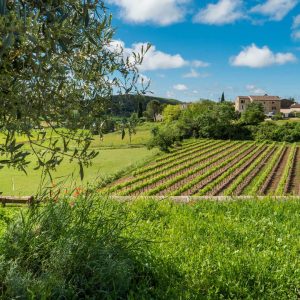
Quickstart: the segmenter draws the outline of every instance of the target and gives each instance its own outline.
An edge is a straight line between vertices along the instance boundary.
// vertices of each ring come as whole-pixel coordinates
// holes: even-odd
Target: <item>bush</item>
[[[243,114],[242,112],[241,120],[244,124],[249,125],[257,125],[262,122],[264,121],[265,117],[263,105],[260,103],[254,103],[256,102],[248,104],[248,105],[245,112]]]
[[[256,140],[262,141],[266,140],[282,142],[288,142],[292,143],[300,141],[300,123],[287,123],[283,125],[278,125],[272,122],[265,122],[267,123],[263,123],[258,126],[251,126],[253,138]]]
[[[168,152],[169,152],[169,148],[173,146],[176,142],[179,142],[182,138],[182,134],[181,136],[180,130],[176,124],[177,123],[172,123],[174,124],[170,124],[159,127],[156,127],[152,129],[152,137],[148,143],[148,148],[150,149],[156,147],[158,147],[161,151]]]
[[[272,117],[271,119],[274,120],[282,120],[283,118],[282,114],[281,113],[277,113],[273,116]]]
[[[74,203],[64,199],[56,203],[49,203],[42,207],[31,210],[11,225],[1,241],[0,250],[0,298],[43,299],[76,299],[80,298],[107,299],[125,299],[130,291],[138,294],[143,288],[143,279],[147,278],[147,272],[144,272],[144,267],[138,262],[138,258],[142,256],[141,249],[141,242],[131,236],[130,229],[134,228],[133,223],[127,219],[128,213],[125,206],[112,201],[95,199],[95,195],[84,198],[79,197]]]

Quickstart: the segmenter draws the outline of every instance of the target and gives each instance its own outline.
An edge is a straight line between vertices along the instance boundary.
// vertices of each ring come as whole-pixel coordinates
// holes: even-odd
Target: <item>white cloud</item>
[[[251,84],[249,84],[246,86],[246,90],[251,94],[255,95],[259,95],[266,94],[266,91],[263,89]]]
[[[109,45],[107,46],[107,50],[108,49],[113,52],[117,52],[121,53],[123,49],[127,49],[125,47],[125,43],[123,41],[119,40],[111,40]]]
[[[207,67],[211,65],[207,62],[206,62],[199,60],[194,60],[190,63],[191,65],[191,66],[196,68]]]
[[[295,40],[300,40],[300,30],[294,30],[292,33],[292,38]]]
[[[186,12],[186,4],[190,2],[190,0],[108,0],[108,2],[117,5],[120,9],[121,17],[125,20],[129,22],[137,23],[141,23],[148,22],[160,25],[167,25],[181,21],[184,19]]]
[[[238,20],[245,17],[242,11],[242,0],[220,0],[215,4],[208,4],[205,8],[200,10],[194,18],[194,22],[212,25],[220,25],[233,23]]]
[[[253,7],[249,12],[256,13],[269,17],[272,20],[279,21],[283,19],[297,4],[299,0],[267,0],[264,4],[260,4]]]
[[[230,58],[231,65],[241,67],[241,66],[253,68],[260,68],[269,66],[274,65],[282,65],[287,63],[294,62],[298,59],[291,53],[274,53],[266,46],[259,48],[254,44],[251,44],[253,45],[247,47],[236,56]]]
[[[180,68],[184,66],[189,64],[189,62],[183,59],[180,54],[171,55],[158,50],[156,48],[153,44],[145,55],[142,64],[138,66],[139,70],[143,72],[145,71],[149,71],[161,69],[169,69]],[[138,53],[141,52],[142,47],[147,48],[148,43],[137,43],[133,44],[130,48],[125,47],[125,43],[120,40],[113,40],[108,48],[112,51],[121,52],[122,48],[123,50],[124,58],[128,57],[133,59],[132,52]]]
[[[186,66],[191,66],[195,68],[208,67],[210,64],[201,60],[197,60],[189,61],[185,60],[180,54],[170,54],[157,50],[155,45],[152,45],[145,55],[143,60],[142,65],[138,66],[139,70],[143,72],[148,71],[180,68]],[[120,52],[120,54],[123,49],[123,54],[126,59],[128,57],[133,59],[132,52],[141,53],[142,46],[146,50],[148,43],[137,43],[133,44],[130,48],[125,46],[124,42],[120,40],[113,40],[107,48],[113,51]],[[160,77],[164,76],[162,73]]]
[[[169,69],[180,68],[188,64],[188,62],[184,60],[180,54],[171,55],[158,50],[156,48],[153,44],[151,47],[145,55],[142,65],[139,67],[140,71],[148,71],[162,69]],[[133,45],[133,51],[135,52],[139,52],[143,45],[144,47],[148,44],[146,43],[139,43]]]
[[[295,29],[299,27],[300,23],[300,15],[298,15],[293,18],[293,23],[292,28]]]
[[[175,94],[173,92],[169,91],[166,92],[166,97],[169,98],[174,98],[175,96]]]
[[[193,69],[189,70],[191,71],[183,75],[183,78],[205,78],[210,76],[210,74],[206,73],[200,73],[196,71],[196,70],[192,68]]]
[[[139,74],[139,82],[142,84],[147,85],[151,80],[150,78],[143,74]]]
[[[292,28],[293,30],[291,35],[294,40],[300,40],[300,28],[299,30],[300,24],[300,15],[298,15],[294,17],[293,22]]]
[[[184,91],[188,90],[187,86],[183,84],[177,84],[173,86],[174,89],[178,91]]]
[[[198,78],[200,75],[196,70],[192,69],[191,68],[190,72],[183,75],[184,78]]]

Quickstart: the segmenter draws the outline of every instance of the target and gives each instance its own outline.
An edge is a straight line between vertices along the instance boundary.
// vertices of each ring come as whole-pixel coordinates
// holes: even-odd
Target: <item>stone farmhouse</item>
[[[264,113],[267,115],[273,114],[280,113],[281,105],[281,101],[280,97],[276,96],[273,96],[266,95],[262,96],[238,96],[235,101],[235,110],[240,112],[242,113],[246,110],[247,106],[251,103],[261,103],[264,109]]]

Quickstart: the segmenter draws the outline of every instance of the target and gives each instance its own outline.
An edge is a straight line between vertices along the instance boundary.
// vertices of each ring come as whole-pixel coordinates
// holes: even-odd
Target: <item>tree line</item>
[[[265,116],[262,105],[258,103],[250,103],[245,112],[241,114],[235,111],[233,104],[225,101],[217,103],[209,100],[206,100],[191,104],[184,109],[179,106],[168,106],[163,110],[164,125],[156,127],[152,130],[152,137],[149,143],[149,148],[158,147],[164,151],[168,151],[171,146],[187,138],[202,138],[219,139],[242,140],[258,140],[263,141],[265,140],[283,142],[296,142],[300,141],[300,123],[287,123],[283,125],[279,125],[271,121],[265,121]]]

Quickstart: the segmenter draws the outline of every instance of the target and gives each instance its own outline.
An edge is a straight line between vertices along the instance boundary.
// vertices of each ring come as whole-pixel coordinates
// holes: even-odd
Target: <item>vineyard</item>
[[[147,196],[202,196],[207,195],[211,196],[224,195],[300,195],[300,146],[296,144],[274,143],[262,143],[250,141],[199,140],[184,144],[182,147],[174,149],[171,153],[161,156],[151,163],[136,170],[131,176],[125,177],[104,188],[102,192],[120,196],[136,196],[140,195]]]

